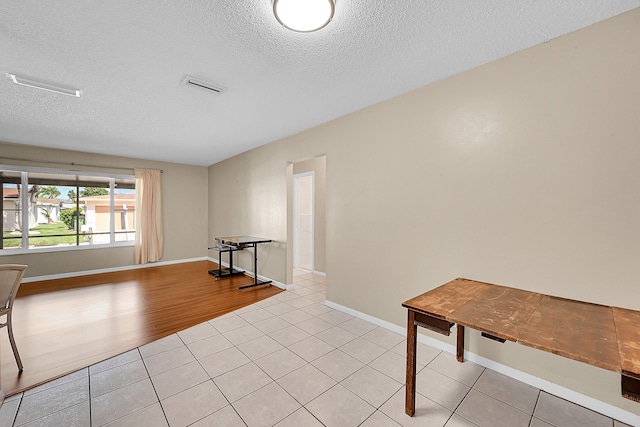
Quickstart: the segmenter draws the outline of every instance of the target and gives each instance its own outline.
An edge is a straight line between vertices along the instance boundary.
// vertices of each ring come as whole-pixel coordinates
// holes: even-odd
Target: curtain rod
[[[63,162],[47,160],[37,160],[22,158],[10,157],[0,156],[0,158],[8,160],[20,161],[24,161],[36,163],[43,163],[64,165],[73,166],[80,166],[96,168],[124,170],[135,171],[135,168],[102,166],[98,165],[87,164],[71,162]],[[161,173],[164,173],[164,170],[160,170]]]

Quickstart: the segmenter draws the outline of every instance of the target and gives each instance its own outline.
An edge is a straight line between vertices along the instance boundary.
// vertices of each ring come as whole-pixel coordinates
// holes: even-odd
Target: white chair
[[[27,267],[26,265],[6,264],[0,266],[0,317],[6,315],[6,323],[0,323],[0,328],[4,327],[8,327],[8,335],[17,364],[20,372],[22,372],[23,367],[14,338],[12,327],[12,313],[14,301]]]

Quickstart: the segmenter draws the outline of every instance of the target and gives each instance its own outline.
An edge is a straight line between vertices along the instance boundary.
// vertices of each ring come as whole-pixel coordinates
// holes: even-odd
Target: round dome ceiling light
[[[291,30],[299,32],[310,32],[318,30],[329,24],[333,17],[335,8],[335,0],[273,0],[273,9],[276,19],[285,27]]]

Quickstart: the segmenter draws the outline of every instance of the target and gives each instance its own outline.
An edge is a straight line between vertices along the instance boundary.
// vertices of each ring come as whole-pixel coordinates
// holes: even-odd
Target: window
[[[126,244],[134,245],[135,231],[135,212],[136,206],[135,177],[127,175],[102,175],[85,172],[81,174],[77,172],[0,166],[0,180],[3,192],[2,207],[2,240],[0,247],[1,253],[18,252],[46,248],[64,248],[84,246]]]

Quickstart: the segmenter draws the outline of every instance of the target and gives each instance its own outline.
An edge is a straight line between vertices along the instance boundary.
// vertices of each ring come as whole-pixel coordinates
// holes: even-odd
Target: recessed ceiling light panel
[[[285,27],[291,30],[299,32],[310,32],[318,30],[325,27],[332,20],[335,9],[335,0],[273,0],[273,9],[276,19]]]
[[[29,87],[52,92],[60,94],[72,96],[76,97],[80,97],[82,92],[77,89],[68,88],[39,81],[33,80],[8,73],[7,77],[11,79],[15,84]]]

